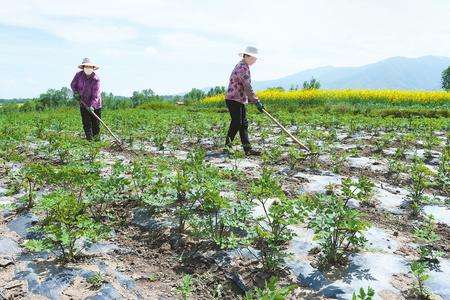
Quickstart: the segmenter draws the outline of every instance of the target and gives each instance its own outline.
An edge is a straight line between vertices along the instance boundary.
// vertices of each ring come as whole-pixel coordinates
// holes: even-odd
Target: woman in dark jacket
[[[226,104],[231,117],[231,121],[226,140],[226,152],[232,147],[232,143],[238,131],[244,151],[246,155],[260,155],[260,152],[252,149],[248,135],[248,121],[246,115],[246,104],[251,103],[256,104],[259,111],[263,112],[264,107],[252,89],[251,83],[250,66],[256,62],[258,55],[258,50],[254,47],[247,47],[246,50],[238,54],[243,58],[235,67],[230,77],[230,80],[226,96]]]

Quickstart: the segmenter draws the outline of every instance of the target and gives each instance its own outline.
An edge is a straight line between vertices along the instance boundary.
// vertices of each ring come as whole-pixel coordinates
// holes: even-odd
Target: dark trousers
[[[226,146],[231,146],[232,142],[234,139],[239,130],[240,139],[245,151],[251,148],[248,135],[248,122],[246,114],[246,106],[239,102],[231,100],[226,100],[226,104],[230,114],[231,118],[230,126],[227,134],[226,141]]]
[[[80,105],[80,110],[82,121],[83,127],[85,134],[87,140],[92,140],[93,137],[97,138],[99,136],[100,128],[100,123],[85,107],[81,106]],[[100,119],[101,117],[101,108],[99,109],[95,109],[94,112]]]

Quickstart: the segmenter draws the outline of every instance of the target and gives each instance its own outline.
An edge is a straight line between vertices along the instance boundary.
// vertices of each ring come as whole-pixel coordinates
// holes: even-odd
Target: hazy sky
[[[178,93],[193,88],[227,84],[229,74],[238,60],[237,53],[247,45],[257,46],[263,56],[252,69],[253,80],[273,79],[310,68],[328,65],[341,66],[355,66],[374,62],[392,56],[416,57],[426,55],[450,56],[450,0],[324,0],[320,1],[286,0],[272,1],[220,0],[128,0],[124,1],[104,0],[82,0],[72,1],[50,0],[0,0],[0,98],[33,97],[48,89],[68,86],[83,57],[89,57],[102,66],[98,72],[102,80],[103,90],[122,95],[130,95],[132,91],[150,88],[161,94]]]

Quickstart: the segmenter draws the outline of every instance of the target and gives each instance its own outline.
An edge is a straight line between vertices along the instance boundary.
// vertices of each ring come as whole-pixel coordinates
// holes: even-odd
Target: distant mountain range
[[[253,86],[255,90],[260,90],[272,87],[281,87],[288,89],[293,85],[298,85],[301,87],[304,81],[308,81],[313,77],[319,80],[322,89],[399,89],[422,90],[437,90],[441,89],[441,75],[443,70],[450,66],[450,57],[432,56],[424,56],[416,58],[394,57],[390,58],[374,63],[358,67],[336,67],[328,66],[306,70],[301,72],[277,79],[273,80],[254,82]]]

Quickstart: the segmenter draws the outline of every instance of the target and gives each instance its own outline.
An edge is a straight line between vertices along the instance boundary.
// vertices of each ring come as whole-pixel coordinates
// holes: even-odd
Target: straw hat
[[[88,58],[84,58],[82,63],[78,66],[78,68],[83,69],[85,65],[86,66],[90,66],[94,68],[94,70],[100,69],[98,68],[100,67],[96,64],[92,63],[90,59]]]
[[[239,53],[239,56],[243,57],[244,55],[244,54],[257,58],[259,57],[258,50],[257,48],[252,46],[247,46],[245,50]]]

